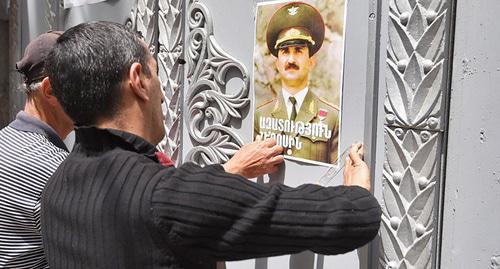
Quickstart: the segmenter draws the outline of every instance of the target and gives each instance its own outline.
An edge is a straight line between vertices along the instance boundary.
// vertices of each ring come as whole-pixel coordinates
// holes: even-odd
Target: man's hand
[[[253,178],[266,174],[275,173],[278,169],[278,165],[283,162],[284,159],[282,154],[283,150],[281,146],[277,145],[275,139],[269,139],[261,142],[258,138],[257,141],[245,145],[226,163],[223,166],[226,172],[240,175],[247,178]]]
[[[350,149],[348,158],[346,158],[344,172],[344,185],[348,186],[355,185],[359,186],[371,191],[370,171],[367,165],[363,160],[364,150],[363,146],[360,142],[359,144],[353,144]]]

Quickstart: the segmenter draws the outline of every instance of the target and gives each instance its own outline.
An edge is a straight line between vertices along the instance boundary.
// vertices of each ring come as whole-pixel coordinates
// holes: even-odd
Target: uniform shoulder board
[[[256,107],[256,109],[259,109],[266,105],[267,105],[275,101],[276,99],[274,98],[269,100],[268,100],[261,104]]]
[[[339,107],[331,103],[325,99],[321,97],[319,97],[319,100],[323,103],[330,107],[331,108],[335,109],[335,110],[339,111]]]

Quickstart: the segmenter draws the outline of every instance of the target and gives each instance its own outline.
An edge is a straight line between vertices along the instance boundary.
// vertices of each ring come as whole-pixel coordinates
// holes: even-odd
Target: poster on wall
[[[253,127],[254,139],[259,135],[262,139],[273,138],[285,149],[285,158],[318,165],[335,166],[339,157],[339,142],[341,111],[343,57],[344,51],[345,0],[326,1],[322,0],[311,0],[309,1],[277,1],[258,3],[256,10],[256,19],[253,73],[254,101],[254,118]]]

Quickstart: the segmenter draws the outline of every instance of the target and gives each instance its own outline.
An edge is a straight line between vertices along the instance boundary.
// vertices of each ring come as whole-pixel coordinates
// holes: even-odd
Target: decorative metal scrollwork
[[[213,24],[207,8],[198,1],[194,1],[189,5],[188,18],[189,32],[187,58],[188,70],[187,75],[189,86],[187,102],[187,127],[189,134],[195,145],[186,155],[186,159],[204,165],[225,162],[243,145],[243,141],[231,124],[242,119],[242,110],[249,105],[248,93],[249,89],[249,79],[245,66],[225,52],[218,44],[213,34]],[[241,87],[236,89],[227,89],[228,77],[235,75],[241,79],[242,83]]]

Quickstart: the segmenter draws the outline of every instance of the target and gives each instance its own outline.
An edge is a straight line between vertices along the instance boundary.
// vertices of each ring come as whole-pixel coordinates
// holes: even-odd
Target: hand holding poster
[[[273,138],[285,148],[285,156],[289,159],[294,159],[319,164],[333,165],[337,163],[339,142],[341,85],[343,55],[344,1],[340,0],[325,6],[319,11],[314,5],[315,1],[301,2],[275,2],[259,4],[257,8],[256,25],[256,38],[254,56],[254,87],[255,97],[254,136],[259,135],[263,138]]]

